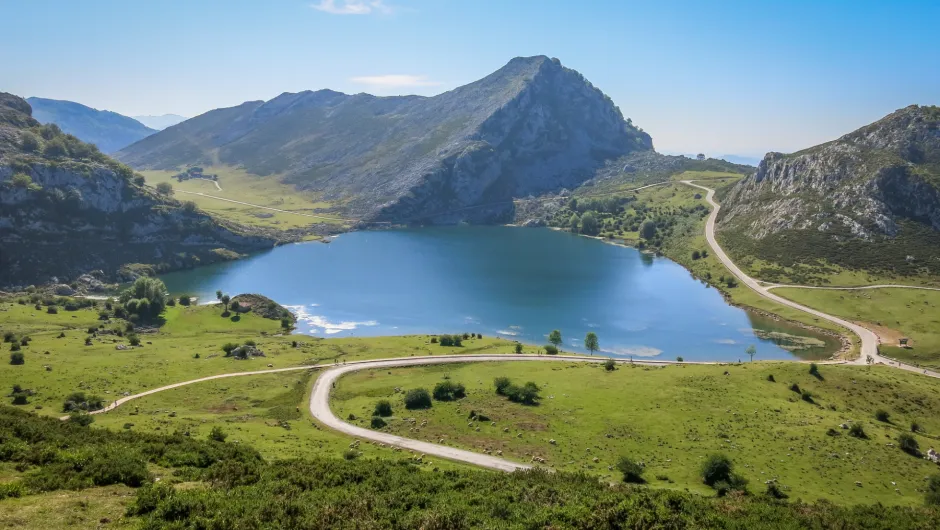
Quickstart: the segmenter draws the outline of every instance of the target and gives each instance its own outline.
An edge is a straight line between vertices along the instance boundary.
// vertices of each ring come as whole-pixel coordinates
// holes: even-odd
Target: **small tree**
[[[555,346],[556,348],[560,347],[563,341],[562,336],[560,330],[555,329],[550,333],[548,338],[549,342]]]
[[[604,367],[606,371],[614,371],[616,368],[616,364],[614,360],[612,359],[607,359],[604,363]]]
[[[20,144],[24,152],[31,153],[37,152],[41,150],[41,142],[38,136],[31,132],[27,131],[22,131]]]
[[[392,416],[393,413],[391,403],[387,400],[383,399],[378,401],[375,407],[373,416],[387,417]]]
[[[520,354],[521,354],[523,350],[523,345],[521,344],[522,343],[516,342],[514,347],[515,353]]]
[[[643,467],[630,458],[623,456],[621,456],[616,466],[623,476],[623,482],[628,483],[641,484],[646,483],[642,476],[644,471]]]
[[[183,306],[190,306],[192,302],[192,299],[190,295],[186,294],[179,296],[179,304]]]
[[[10,365],[23,365],[25,362],[25,358],[23,353],[19,351],[15,351],[10,353]]]
[[[591,235],[595,235],[599,232],[598,223],[594,214],[592,211],[586,211],[580,220],[580,230],[582,234]]]
[[[810,363],[809,373],[818,379],[823,379],[818,366],[816,363]]]
[[[417,388],[416,389],[412,389],[406,392],[404,399],[405,407],[410,410],[430,408],[432,406],[431,395],[425,388]]]
[[[218,442],[224,442],[228,436],[220,426],[214,426],[211,430],[209,435],[209,439]]]
[[[156,185],[156,190],[159,194],[163,195],[168,196],[173,194],[173,188],[171,184],[167,182],[161,182]]]
[[[599,342],[596,333],[592,332],[588,332],[585,337],[584,343],[586,347],[592,355],[595,351],[599,350]]]
[[[569,219],[568,226],[571,232],[578,233],[580,224],[580,219],[577,213],[573,213]]]
[[[754,355],[758,352],[757,351],[756,346],[752,344],[747,347],[746,352],[750,357],[750,361],[753,362]]]
[[[640,228],[640,234],[644,239],[649,240],[653,238],[656,234],[657,226],[655,222],[651,220],[648,220],[643,222]]]
[[[217,300],[221,301],[223,296],[223,292],[221,290],[217,290],[216,293]]]
[[[901,450],[913,456],[920,457],[921,454],[919,449],[919,445],[915,437],[908,433],[903,433],[898,436],[899,447]]]
[[[701,258],[701,254],[700,251],[696,250],[693,250],[691,256],[692,260],[698,260]]]

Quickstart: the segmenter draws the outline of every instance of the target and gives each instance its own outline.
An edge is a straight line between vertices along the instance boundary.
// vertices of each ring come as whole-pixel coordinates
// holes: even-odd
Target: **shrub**
[[[916,421],[912,421],[910,426],[911,432],[917,432],[921,430],[921,428],[918,422]]]
[[[867,439],[867,435],[864,430],[863,426],[859,423],[856,423],[850,426],[849,435],[861,439]]]
[[[8,342],[13,342],[15,337],[15,333],[11,331],[7,331],[3,333],[4,342],[10,343]]]
[[[622,473],[623,478],[623,482],[627,483],[642,484],[646,482],[643,478],[642,475],[644,471],[643,467],[638,464],[633,460],[625,456],[621,456],[616,466],[618,470]]]
[[[792,383],[789,388],[790,390],[799,394],[803,393],[802,392],[798,384],[796,383]]]
[[[378,416],[374,416],[371,420],[371,428],[376,429],[380,429],[386,427],[387,425],[386,421],[382,418]]]
[[[819,366],[815,363],[810,363],[809,373],[818,379],[822,379],[822,375],[819,371]]]
[[[82,392],[73,392],[66,397],[63,406],[63,412],[84,411],[89,411],[100,410],[104,405],[103,399],[95,395],[87,396]]]
[[[433,344],[438,343],[438,338],[436,337],[431,337],[430,342],[431,343]]]
[[[614,371],[616,368],[616,362],[612,359],[607,359],[604,363],[604,367],[606,371]]]
[[[733,464],[727,456],[720,454],[711,454],[702,465],[701,472],[703,478],[703,482],[716,490],[719,496],[723,496],[728,492],[732,490],[745,490],[747,481],[743,478],[733,473]]]
[[[13,395],[12,405],[24,405],[28,404],[28,397],[26,393],[20,392],[15,392]]]
[[[377,402],[374,411],[374,415],[381,417],[387,417],[392,416],[393,413],[391,403],[387,400],[384,399]]]
[[[458,347],[462,346],[462,342],[463,338],[461,335],[441,335],[439,340],[440,346],[454,347]]]
[[[53,305],[49,305],[46,310],[48,314],[57,314],[58,310],[57,306]]]
[[[228,436],[220,426],[214,426],[211,430],[209,434],[209,439],[218,442],[224,442]]]
[[[226,343],[222,345],[221,350],[227,355],[225,356],[230,356],[235,349],[239,346],[237,343],[233,343],[229,342],[231,343]]]
[[[772,382],[776,382],[773,374],[769,374],[767,377],[767,381]]]
[[[498,377],[494,379],[494,384],[496,391],[497,395],[506,395],[506,390],[511,384],[511,380],[506,377]]]
[[[183,306],[190,306],[192,302],[192,299],[190,295],[185,295],[185,294],[179,297],[179,304]]]
[[[23,353],[18,351],[13,351],[10,355],[10,365],[23,365],[25,362],[25,357]]]
[[[901,433],[898,439],[900,449],[905,452],[913,456],[920,456],[919,444],[914,436],[908,433]]]
[[[928,479],[928,483],[925,495],[925,503],[929,506],[940,506],[940,474],[935,474]]]
[[[171,184],[166,182],[161,182],[156,185],[156,191],[163,195],[171,195],[173,192],[173,188]]]
[[[465,397],[465,388],[463,384],[457,383],[450,381],[443,381],[436,384],[433,390],[433,398],[440,401],[451,401]]]
[[[505,394],[509,399],[511,401],[528,405],[535,405],[541,397],[537,394],[540,390],[538,386],[533,382],[527,382],[524,386],[519,386],[512,384],[505,389]]]
[[[813,394],[811,392],[804,390],[801,394],[801,399],[804,401],[815,404],[815,402],[813,398]]]
[[[411,410],[416,409],[423,409],[430,408],[432,405],[430,392],[423,388],[415,388],[417,389],[412,389],[406,392],[404,399],[404,403],[407,409]]]
[[[882,409],[878,409],[875,413],[875,418],[879,421],[887,423],[890,421],[890,414],[886,410]]]
[[[141,342],[139,337],[135,334],[128,336],[128,340],[131,346],[139,346]]]
[[[76,424],[82,426],[87,426],[94,422],[93,416],[84,411],[80,410],[75,410],[70,412],[68,422]]]
[[[516,342],[514,346],[514,349],[515,353],[520,354],[521,354],[523,350],[523,346],[521,343],[517,342]]]
[[[346,460],[353,460],[359,457],[359,452],[353,449],[347,449],[343,454],[343,458]]]
[[[548,355],[557,355],[558,353],[558,349],[555,345],[549,344],[543,347],[543,348]]]
[[[765,494],[766,495],[771,498],[782,500],[788,498],[787,494],[783,492],[776,482],[769,482]]]
[[[21,343],[18,341],[11,343],[10,349],[12,352],[16,352],[21,350]]]

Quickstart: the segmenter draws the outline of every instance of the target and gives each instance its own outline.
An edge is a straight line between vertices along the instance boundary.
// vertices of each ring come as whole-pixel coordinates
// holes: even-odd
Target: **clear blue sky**
[[[0,51],[0,90],[22,95],[66,99],[129,115],[175,113],[189,116],[249,100],[268,99],[282,92],[324,88],[383,95],[405,93],[432,95],[480,78],[516,56],[547,54],[578,70],[613,98],[625,115],[652,134],[657,149],[666,152],[760,155],[769,150],[791,151],[829,140],[909,104],[940,104],[940,1],[828,1],[508,0],[289,0],[249,1],[221,0],[103,1],[0,0],[5,32]]]

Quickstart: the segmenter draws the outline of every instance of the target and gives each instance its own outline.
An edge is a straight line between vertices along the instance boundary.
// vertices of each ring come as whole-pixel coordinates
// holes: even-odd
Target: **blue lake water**
[[[622,357],[734,361],[747,358],[743,350],[752,343],[758,347],[757,359],[825,358],[839,347],[837,340],[758,316],[727,304],[719,292],[695,280],[683,267],[667,259],[651,257],[634,250],[553,230],[494,226],[455,226],[345,233],[328,244],[316,242],[283,246],[247,259],[163,275],[170,292],[195,294],[203,300],[214,299],[217,288],[231,294],[261,293],[290,308],[299,317],[298,332],[321,336],[364,336],[472,332],[543,345],[551,329],[561,329],[565,350],[583,352],[582,339],[591,330],[599,336],[602,354]],[[781,347],[780,333],[813,337],[825,341],[825,345],[791,352]],[[756,336],[755,329],[776,333],[773,340]]]

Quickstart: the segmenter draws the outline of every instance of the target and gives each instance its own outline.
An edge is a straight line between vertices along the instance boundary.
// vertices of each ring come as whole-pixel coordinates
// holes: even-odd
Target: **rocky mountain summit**
[[[370,221],[441,223],[464,221],[482,222],[506,219],[512,211],[512,197],[576,187],[606,161],[634,152],[652,150],[652,138],[623,117],[611,100],[576,71],[563,67],[558,60],[542,56],[515,59],[483,79],[436,96],[377,97],[366,94],[349,95],[328,90],[283,94],[267,102],[257,101],[208,112],[123,149],[116,157],[137,169],[176,169],[184,166],[222,164],[241,166],[253,174],[274,176],[300,188],[322,192],[324,199],[343,206],[346,214]]]
[[[274,246],[275,239],[248,233],[240,227],[223,224],[196,209],[195,205],[159,195],[129,168],[103,155],[97,148],[63,132],[55,125],[42,125],[32,117],[29,103],[18,97],[0,92],[0,286],[76,281],[90,271],[98,270],[97,279],[120,280],[143,271],[155,272],[232,258],[241,253]]]
[[[724,198],[718,225],[719,233],[731,241],[733,245],[778,262],[792,262],[799,259],[823,259],[848,266],[863,266],[867,263],[886,269],[930,269],[940,272],[940,107],[910,106],[834,141],[792,154],[769,153],[760,164],[755,174],[742,180]],[[863,259],[861,248],[868,252],[889,252],[893,258]]]
[[[71,134],[85,142],[95,144],[103,153],[112,153],[156,132],[156,130],[148,127],[134,119],[111,111],[99,110],[77,103],[69,101],[31,97],[26,100],[32,108],[32,117],[43,124],[54,123],[67,134]]]

